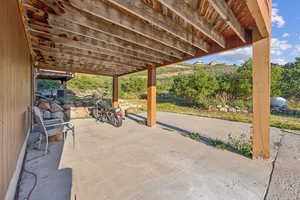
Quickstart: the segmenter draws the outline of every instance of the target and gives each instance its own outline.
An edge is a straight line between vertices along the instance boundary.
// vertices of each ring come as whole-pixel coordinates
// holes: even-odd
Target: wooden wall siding
[[[4,199],[10,180],[14,172],[19,153],[25,139],[28,126],[26,123],[28,114],[27,110],[31,100],[31,78],[30,55],[26,38],[24,33],[24,29],[16,0],[3,0],[0,9],[0,24],[1,28],[0,33],[0,200]]]

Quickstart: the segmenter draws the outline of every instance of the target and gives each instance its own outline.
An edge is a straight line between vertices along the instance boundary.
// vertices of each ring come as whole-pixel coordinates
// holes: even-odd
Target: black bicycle
[[[104,99],[105,95],[106,97],[108,93],[106,92],[104,92],[101,98],[96,101],[94,106],[92,110],[92,116],[97,120],[101,122],[107,122],[111,124],[116,127],[121,127],[122,125],[123,119],[123,115],[120,108],[112,108]]]

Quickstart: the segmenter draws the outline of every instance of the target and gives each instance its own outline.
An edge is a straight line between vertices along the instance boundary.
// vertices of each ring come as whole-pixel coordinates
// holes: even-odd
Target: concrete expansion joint
[[[275,167],[276,162],[278,157],[279,151],[281,147],[283,139],[285,135],[286,134],[282,134],[278,144],[277,146],[278,146],[275,158],[274,159],[272,162],[272,167],[269,177],[268,185],[264,196],[263,200],[267,200],[268,195],[270,187],[272,180],[273,174]],[[285,133],[283,132],[285,131],[281,130],[282,133]]]

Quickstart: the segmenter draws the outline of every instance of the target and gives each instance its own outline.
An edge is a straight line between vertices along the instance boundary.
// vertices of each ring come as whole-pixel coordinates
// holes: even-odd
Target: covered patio
[[[25,155],[27,141],[31,130],[32,120],[31,113],[35,89],[34,82],[34,70],[38,69],[111,76],[113,81],[113,106],[117,108],[119,97],[119,77],[145,70],[148,70],[148,98],[147,125],[155,132],[157,123],[156,108],[156,69],[165,66],[184,61],[251,45],[253,46],[253,133],[253,154],[254,158],[270,159],[270,130],[269,126],[270,104],[270,51],[272,0],[133,0],[4,0],[0,10],[0,24],[2,28],[0,32],[1,43],[0,56],[0,90],[2,94],[0,104],[1,113],[0,118],[0,161],[0,199],[10,200],[14,198],[20,172]]]
[[[267,160],[270,156],[269,147],[270,64],[271,10],[272,4],[271,0],[260,1],[256,0],[241,0],[237,1],[225,0],[196,0],[192,1],[170,0],[103,0],[99,1],[91,0],[22,0],[22,6],[23,16],[32,55],[34,62],[34,67],[41,69],[49,69],[111,76],[113,80],[113,106],[118,107],[118,97],[119,77],[144,70],[148,70],[148,107],[147,124],[151,127],[156,126],[156,68],[233,49],[253,45],[253,106],[254,110],[253,131],[253,154],[255,158],[261,157]]]
[[[29,147],[26,165],[27,169],[37,174],[38,183],[30,197],[31,200],[42,200],[88,199],[131,200],[135,199],[152,200],[169,200],[229,199],[233,200],[292,199],[296,200],[299,196],[299,170],[296,158],[300,155],[296,148],[300,143],[299,136],[286,133],[276,128],[271,128],[271,161],[276,162],[274,169],[272,163],[259,160],[252,160],[239,154],[211,146],[204,141],[217,139],[226,142],[228,134],[238,138],[242,134],[250,135],[251,124],[179,114],[158,112],[157,115],[159,119],[156,127],[150,128],[137,122],[146,118],[146,114],[136,115],[131,115],[125,120],[123,129],[115,128],[108,124],[97,122],[93,119],[79,119],[73,121],[77,129],[75,150],[73,146],[72,137],[68,137],[65,143],[57,142],[50,144],[50,152],[47,156],[39,157],[42,153]],[[34,178],[26,173],[22,177],[19,199],[24,199],[33,188]],[[194,140],[186,136],[192,133],[200,133],[206,140]],[[285,171],[287,165],[290,171]]]

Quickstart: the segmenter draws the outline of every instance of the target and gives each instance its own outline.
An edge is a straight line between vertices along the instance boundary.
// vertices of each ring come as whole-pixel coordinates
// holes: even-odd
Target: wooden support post
[[[113,76],[113,91],[112,104],[113,108],[118,108],[119,104],[118,102],[119,92],[119,85],[118,76]]]
[[[156,68],[152,67],[151,66],[148,70],[148,79],[147,98],[147,125],[150,127],[152,127],[156,125]]]
[[[270,37],[262,39],[258,31],[253,31],[253,94],[253,158],[259,158],[268,159],[270,156],[270,130],[269,126],[270,114],[270,74],[271,70],[270,57]]]

